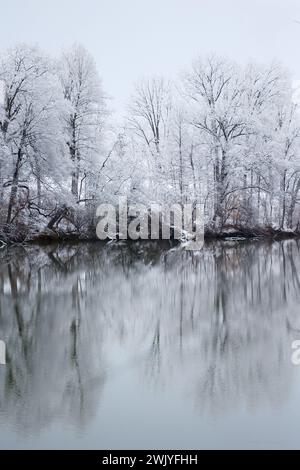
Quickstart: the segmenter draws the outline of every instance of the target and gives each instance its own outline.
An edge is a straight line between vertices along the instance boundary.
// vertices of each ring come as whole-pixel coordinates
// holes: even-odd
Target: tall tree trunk
[[[78,193],[79,175],[79,171],[77,163],[75,163],[75,167],[72,173],[72,182],[71,191],[74,196],[75,196],[76,200],[78,200]]]
[[[37,203],[39,208],[41,205],[41,171],[37,155],[35,153],[35,162],[36,180],[37,198]]]
[[[16,204],[17,200],[18,189],[19,177],[19,173],[22,157],[22,153],[20,148],[18,151],[16,164],[13,176],[11,190],[8,208],[6,224],[10,224],[12,217],[13,209]]]
[[[281,180],[280,190],[281,188],[281,197],[282,201],[281,208],[281,212],[280,229],[283,229],[286,215],[286,169]]]
[[[182,130],[180,125],[179,134],[179,140],[178,144],[179,148],[179,161],[180,167],[179,176],[180,180],[179,182],[180,190],[181,204],[183,204],[183,162],[182,143]]]
[[[221,160],[219,157],[219,150],[217,149],[218,156],[215,165],[215,184],[216,188],[215,193],[215,211],[213,220],[214,222],[215,228],[217,231],[221,230],[224,224],[224,204],[226,193],[226,182],[227,178],[226,159],[227,155],[224,149],[221,150]]]
[[[77,150],[76,139],[76,115],[75,115],[72,120],[72,142],[70,146],[69,145],[71,159],[73,164],[72,178],[71,185],[71,192],[74,197],[78,200],[79,173],[79,159]]]
[[[258,226],[260,223],[260,212],[261,196],[261,192],[260,187],[261,179],[259,175],[258,177],[258,182],[257,180],[258,185],[257,200],[257,218]]]
[[[300,190],[300,179],[299,179],[296,186],[295,191],[293,194],[290,206],[289,207],[287,217],[287,225],[289,229],[292,229],[293,227],[293,217],[296,205],[298,194]]]

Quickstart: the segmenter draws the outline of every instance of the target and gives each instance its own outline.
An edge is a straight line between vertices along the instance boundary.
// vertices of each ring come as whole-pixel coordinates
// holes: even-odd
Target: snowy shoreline
[[[277,241],[281,240],[296,239],[300,238],[300,233],[288,230],[283,230],[275,229],[270,227],[266,228],[257,228],[253,229],[245,228],[237,228],[229,227],[219,232],[215,232],[209,229],[205,231],[205,241],[209,242],[218,241],[240,241],[263,240]],[[50,233],[48,232],[30,236],[24,240],[16,241],[5,240],[0,236],[1,249],[8,245],[16,245],[26,243],[44,243],[67,242],[83,243],[88,242],[97,242],[106,244],[110,242],[132,243],[151,242],[176,244],[180,244],[180,241],[173,238],[169,240],[164,240],[161,238],[157,240],[150,240],[152,239],[142,240],[110,240],[102,241],[97,238],[97,236],[83,236],[78,234],[66,233]]]

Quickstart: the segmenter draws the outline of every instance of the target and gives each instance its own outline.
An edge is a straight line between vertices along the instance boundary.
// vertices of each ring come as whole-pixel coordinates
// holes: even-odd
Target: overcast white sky
[[[189,65],[197,54],[214,53],[227,56],[241,63],[253,59],[259,62],[268,62],[275,58],[287,65],[295,75],[295,79],[300,79],[300,25],[294,21],[300,19],[300,0],[48,0],[0,0],[0,28],[1,48],[9,46],[21,41],[39,45],[53,54],[75,42],[82,43],[93,55],[103,79],[105,90],[115,98],[114,108],[120,109],[126,101],[136,79],[149,74],[162,74],[172,78],[182,69]]]

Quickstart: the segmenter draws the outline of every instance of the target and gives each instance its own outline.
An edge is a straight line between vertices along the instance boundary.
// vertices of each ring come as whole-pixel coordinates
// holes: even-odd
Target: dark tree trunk
[[[8,208],[7,217],[7,221],[6,219],[7,224],[10,224],[12,217],[13,209],[16,204],[17,200],[18,191],[19,177],[19,173],[22,157],[22,153],[20,148],[18,151],[16,164],[13,176],[11,190]]]

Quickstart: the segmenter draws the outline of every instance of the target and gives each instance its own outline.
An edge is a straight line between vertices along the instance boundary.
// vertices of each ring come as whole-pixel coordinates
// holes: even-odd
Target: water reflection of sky
[[[291,342],[300,338],[299,299],[300,245],[295,241],[272,243],[216,243],[208,245],[198,254],[147,243],[105,247],[99,243],[90,244],[20,248],[1,252],[0,279],[0,331],[7,344],[8,365],[0,368],[0,447],[5,448],[217,448],[274,448],[297,447],[300,418],[298,400],[300,385],[300,369],[291,364]]]

